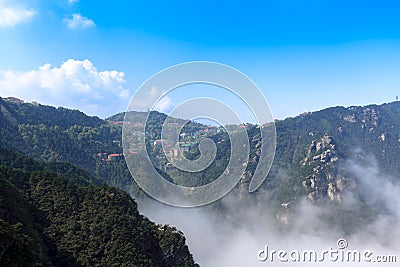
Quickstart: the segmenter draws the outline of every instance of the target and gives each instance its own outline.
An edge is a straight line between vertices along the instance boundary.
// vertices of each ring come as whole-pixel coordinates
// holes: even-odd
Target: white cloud
[[[172,107],[173,107],[173,103],[170,97],[166,96],[163,96],[156,104],[154,107],[154,109],[160,111],[158,112],[168,113],[170,112]]]
[[[21,23],[28,22],[31,20],[36,13],[36,11],[31,9],[24,8],[17,6],[8,6],[5,1],[0,1],[0,27],[11,27]]]
[[[69,0],[67,1],[71,4],[77,3],[80,1],[78,0]]]
[[[25,72],[5,71],[0,71],[0,97],[14,96],[29,101],[36,101],[40,103],[75,108],[79,109],[91,115],[108,116],[116,112],[123,111],[128,103],[129,90],[126,88],[125,73],[113,70],[98,71],[89,59],[81,60],[68,59],[66,62],[62,63],[60,67],[53,67],[49,64],[45,64],[37,69]]]
[[[63,21],[67,26],[70,30],[71,29],[88,28],[95,27],[95,25],[94,21],[85,17],[78,13],[72,15],[72,18],[65,18]]]

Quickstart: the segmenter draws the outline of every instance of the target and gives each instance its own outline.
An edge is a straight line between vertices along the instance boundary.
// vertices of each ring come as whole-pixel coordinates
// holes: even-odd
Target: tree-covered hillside
[[[117,186],[121,188],[129,182],[125,175],[125,169],[120,171],[120,161],[104,162],[108,155],[122,153],[121,140],[121,126],[111,124],[96,117],[90,117],[78,111],[51,107],[38,104],[13,102],[7,101],[0,99],[0,145],[23,153],[31,156],[35,158],[51,162],[68,162],[80,167],[93,175],[109,184]]]
[[[189,251],[182,233],[173,227],[154,224],[138,212],[136,202],[126,193],[118,189],[103,185],[90,173],[67,163],[45,163],[0,147],[0,266],[196,266]]]
[[[364,162],[366,158],[372,158],[381,172],[397,181],[400,174],[399,155],[400,141],[400,101],[386,104],[361,107],[334,107],[316,112],[308,112],[293,118],[289,118],[276,122],[277,144],[275,160],[262,188],[270,192],[277,207],[291,206],[305,198],[315,201],[327,199],[340,204],[342,194],[347,191],[357,191],[357,181],[345,167],[349,160]],[[94,179],[122,189],[138,200],[144,195],[133,180],[122,155],[122,147],[121,143],[123,112],[105,120],[85,115],[78,111],[49,107],[34,103],[24,103],[0,99],[0,121],[1,145],[49,162],[67,162],[79,166],[92,175]],[[221,134],[210,136],[217,142],[217,161],[212,164],[207,172],[194,176],[189,176],[170,167],[158,142],[161,137],[161,126],[167,115],[157,112],[151,112],[145,127],[149,153],[159,171],[171,182],[193,186],[205,184],[213,180],[212,174],[217,176],[223,170],[230,153],[228,140]],[[248,194],[248,185],[259,159],[258,149],[261,141],[260,132],[255,125],[246,125],[251,145],[251,153],[245,174],[234,192],[239,199],[254,198],[262,205],[263,190],[259,190],[252,194]],[[191,159],[198,157],[198,143],[207,127],[196,123],[188,123],[183,130],[186,135],[181,141],[185,156]],[[141,123],[146,117],[148,113],[134,112],[131,124],[137,131],[143,132],[144,127]],[[175,154],[173,146],[168,153]],[[177,123],[183,121],[176,118]]]
[[[307,196],[312,199],[328,197],[332,200],[340,200],[340,193],[348,189],[356,190],[357,182],[346,169],[346,165],[351,159],[354,163],[363,162],[368,158],[377,162],[377,167],[381,173],[398,181],[400,176],[400,165],[398,164],[400,157],[400,101],[381,105],[371,105],[363,107],[335,107],[316,112],[306,113],[296,117],[276,122],[277,138],[277,150],[272,170],[264,186],[278,184],[278,198],[283,202],[287,202],[299,197]],[[290,177],[286,180],[277,178],[282,170]]]

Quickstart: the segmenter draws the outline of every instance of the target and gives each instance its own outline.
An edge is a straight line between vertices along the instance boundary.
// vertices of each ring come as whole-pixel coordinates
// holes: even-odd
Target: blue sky
[[[89,114],[104,117],[125,110],[136,89],[153,74],[172,65],[189,61],[204,60],[227,64],[243,72],[258,85],[269,103],[275,118],[283,118],[332,106],[366,105],[393,101],[400,91],[400,4],[396,1],[337,1],[317,0],[295,1],[282,0],[249,2],[245,1],[134,1],[43,0],[0,0],[0,97],[16,96],[29,101],[80,109]],[[166,111],[183,100],[172,94],[164,103]]]

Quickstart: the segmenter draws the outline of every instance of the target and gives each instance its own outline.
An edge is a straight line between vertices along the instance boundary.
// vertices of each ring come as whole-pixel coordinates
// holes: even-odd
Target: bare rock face
[[[306,158],[304,158],[301,162],[302,165],[305,166],[311,162],[315,161],[319,161],[323,163],[327,163],[334,162],[338,160],[338,158],[336,155],[335,146],[332,142],[332,139],[326,132],[322,139],[312,141],[311,145],[309,146]]]
[[[302,186],[306,193],[307,198],[312,201],[327,197],[332,201],[337,202],[341,202],[342,198],[341,197],[342,192],[354,186],[354,182],[346,176],[345,172],[341,166],[340,162],[340,158],[336,150],[336,146],[331,136],[326,132],[322,138],[312,141],[308,148],[306,156],[303,160],[300,161],[301,168],[304,170],[305,176],[301,182]]]

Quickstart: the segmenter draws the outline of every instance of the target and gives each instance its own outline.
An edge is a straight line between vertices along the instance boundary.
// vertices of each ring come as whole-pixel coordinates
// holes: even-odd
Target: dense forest
[[[167,225],[157,225],[138,213],[136,202],[127,193],[101,183],[98,179],[86,171],[67,163],[46,163],[0,147],[0,266],[196,266],[189,251],[182,233],[176,229]]]

